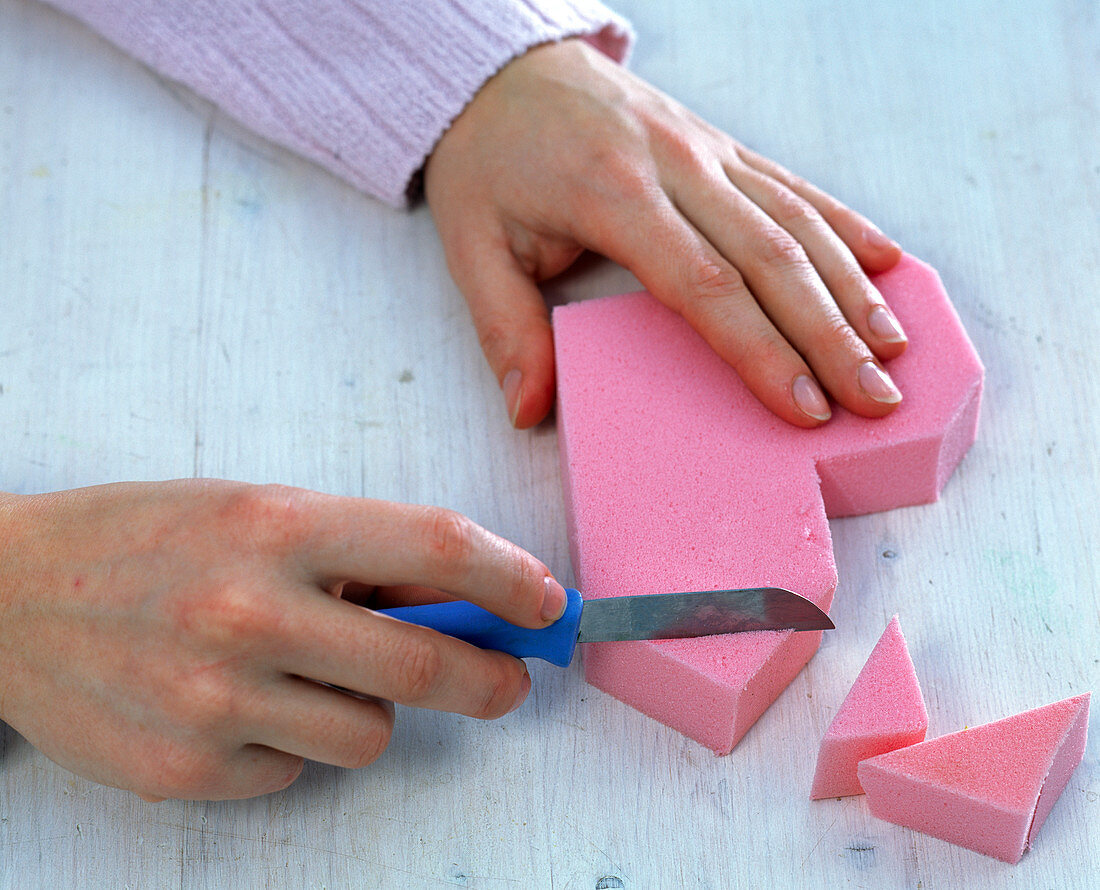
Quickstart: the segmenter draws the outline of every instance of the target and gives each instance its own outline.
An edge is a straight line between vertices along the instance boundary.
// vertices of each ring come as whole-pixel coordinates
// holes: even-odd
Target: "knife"
[[[763,588],[638,595],[584,600],[577,589],[567,588],[567,606],[564,615],[549,627],[536,630],[518,627],[469,602],[460,601],[377,610],[381,614],[438,631],[485,649],[496,649],[520,658],[537,657],[564,668],[571,662],[577,642],[675,639],[766,630],[810,631],[835,628],[829,616],[812,602],[786,589],[769,587]]]

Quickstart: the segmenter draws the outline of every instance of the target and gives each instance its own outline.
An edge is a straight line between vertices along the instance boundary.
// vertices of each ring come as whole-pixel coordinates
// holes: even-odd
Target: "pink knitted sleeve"
[[[111,41],[171,79],[182,82],[258,133],[310,158],[360,188],[395,206],[405,206],[416,174],[442,134],[487,79],[533,45],[580,35],[611,57],[622,62],[633,39],[629,24],[595,0],[212,0],[46,0],[90,25]]]

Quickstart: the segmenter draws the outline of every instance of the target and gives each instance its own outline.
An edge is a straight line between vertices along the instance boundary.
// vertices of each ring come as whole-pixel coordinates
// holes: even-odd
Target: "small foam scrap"
[[[578,586],[586,598],[727,588],[773,586],[789,588],[829,610],[837,580],[827,517],[852,515],[933,501],[976,436],[983,369],[933,268],[907,255],[894,268],[871,278],[910,336],[907,350],[888,365],[905,397],[889,417],[868,420],[835,407],[832,420],[816,430],[788,426],[759,403],[734,372],[684,320],[645,292],[604,298],[557,307],[553,315],[558,379],[558,434],[571,553]],[[590,643],[581,651],[588,682],[722,754],[729,752],[817,650],[822,633],[775,631],[667,641]]]
[[[1090,692],[1013,716],[874,757],[859,764],[858,773],[873,815],[1013,864],[1021,859],[1082,758],[1086,742]]]
[[[923,741],[927,731],[927,714],[919,683],[896,614],[881,636],[822,739],[810,796],[815,799],[863,794],[857,774],[857,765],[862,760]]]

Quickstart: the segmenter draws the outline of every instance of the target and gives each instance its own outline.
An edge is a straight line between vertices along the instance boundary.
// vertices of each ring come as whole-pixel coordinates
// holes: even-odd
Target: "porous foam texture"
[[[896,614],[880,638],[822,739],[810,795],[812,799],[863,794],[857,775],[857,765],[862,760],[923,741],[927,731],[927,714],[919,683]]]
[[[1019,862],[1082,758],[1086,742],[1090,692],[1010,717],[874,757],[859,764],[858,771],[873,815],[1010,863]]]
[[[559,442],[572,557],[579,588],[587,598],[647,593],[764,586],[788,587],[828,610],[837,582],[827,518],[933,501],[976,435],[983,369],[933,269],[908,255],[895,268],[872,278],[909,334],[910,347],[888,367],[906,398],[886,419],[865,419],[836,408],[832,419],[818,430],[795,429],[768,412],[691,326],[647,293],[622,295],[557,307],[554,312],[559,402]],[[586,644],[583,656],[588,682],[720,753],[728,753],[816,651],[821,632],[776,631],[683,640]]]

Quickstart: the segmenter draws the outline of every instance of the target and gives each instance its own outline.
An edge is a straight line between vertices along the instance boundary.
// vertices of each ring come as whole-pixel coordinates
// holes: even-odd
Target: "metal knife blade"
[[[578,633],[578,642],[670,639],[767,630],[815,630],[834,629],[834,624],[826,613],[809,600],[785,588],[755,588],[627,596],[585,600]]]
[[[380,610],[381,614],[439,631],[485,649],[495,649],[520,657],[537,657],[561,666],[569,665],[578,642],[680,638],[764,630],[821,630],[835,627],[826,614],[813,603],[790,591],[778,588],[754,588],[750,589],[647,595],[584,600],[576,589],[567,589],[568,602],[565,614],[552,625],[538,630],[518,627],[469,602],[461,601]]]

